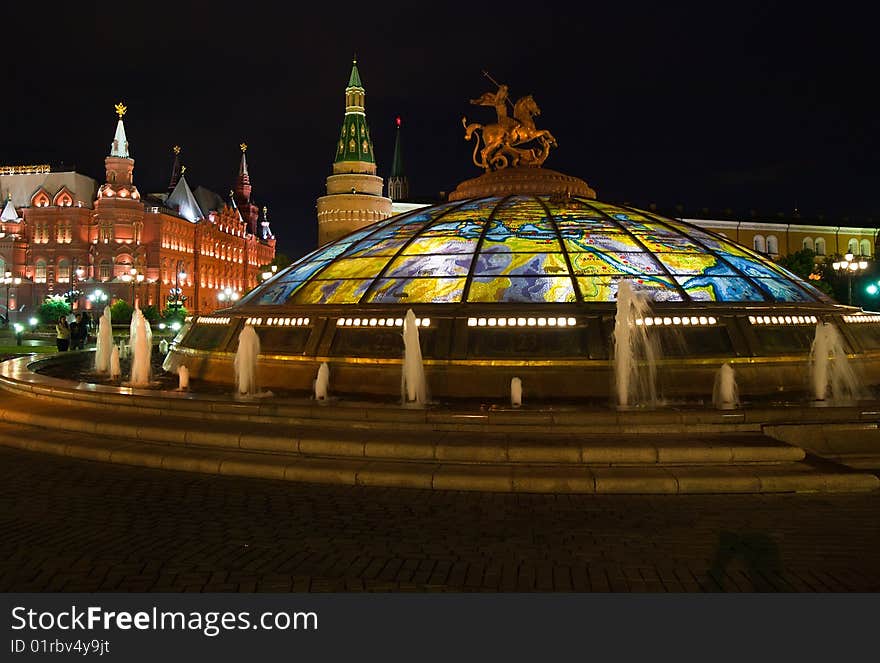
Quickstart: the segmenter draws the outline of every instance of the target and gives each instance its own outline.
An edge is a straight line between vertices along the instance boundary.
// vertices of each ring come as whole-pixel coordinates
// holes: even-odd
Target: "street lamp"
[[[88,296],[88,300],[92,303],[92,308],[100,308],[100,305],[106,302],[108,298],[107,294],[100,289],[97,289]]]
[[[4,275],[3,282],[6,287],[6,324],[8,325],[11,319],[10,312],[10,284],[20,285],[22,279],[18,277],[12,277],[12,271],[6,271]]]
[[[176,265],[175,272],[175,287],[170,293],[168,298],[170,307],[174,309],[175,312],[179,311],[183,301],[181,283],[186,281],[187,274],[183,260],[179,260]]]
[[[78,281],[81,281],[86,271],[80,266],[76,266],[72,272],[73,277],[72,280],[72,285],[70,295],[71,308],[75,310],[79,308],[80,293],[78,290]]]
[[[230,287],[226,287],[217,294],[218,300],[222,303],[228,302],[232,302],[237,301],[240,297],[240,293]]]
[[[853,277],[859,272],[868,269],[868,260],[856,260],[852,253],[846,253],[842,261],[836,261],[832,263],[833,269],[837,272],[846,274],[848,282],[848,304],[852,306],[852,283]]]
[[[123,280],[131,282],[131,306],[134,307],[135,305],[135,285],[142,283],[144,279],[144,275],[139,273],[136,268],[132,267],[129,271],[128,278],[123,277]]]

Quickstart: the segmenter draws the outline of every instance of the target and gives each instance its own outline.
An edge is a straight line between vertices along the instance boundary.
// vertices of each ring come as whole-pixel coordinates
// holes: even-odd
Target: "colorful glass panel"
[[[433,277],[456,276],[466,276],[469,270],[472,259],[472,254],[434,255],[413,256],[405,255],[393,260],[384,276],[389,277]]]
[[[381,279],[377,281],[374,289],[365,300],[370,303],[437,303],[460,302],[466,281],[466,278],[414,278],[410,279]]]
[[[560,303],[577,301],[573,284],[570,277],[517,277],[475,277],[471,283],[468,298],[468,302],[528,302],[547,303],[556,302]]]
[[[375,277],[383,268],[387,262],[387,258],[381,257],[373,257],[371,258],[342,258],[332,262],[323,270],[319,276],[321,280],[338,279],[363,278]]]
[[[295,304],[353,304],[358,302],[369,286],[373,279],[353,279],[349,280],[338,279],[334,280],[314,280],[307,283],[295,291],[290,301]]]
[[[491,253],[482,252],[477,259],[474,274],[479,276],[488,275],[516,275],[529,276],[567,274],[569,270],[563,254],[503,253],[499,252]]]
[[[597,302],[616,302],[618,287],[621,280],[629,280],[637,292],[643,292],[654,301],[682,301],[682,297],[672,281],[667,277],[633,277],[585,276],[576,278],[584,303]]]
[[[664,273],[661,266],[650,254],[642,252],[602,252],[596,251],[587,253],[583,252],[569,254],[574,273],[584,275],[651,275]]]
[[[739,277],[687,276],[677,276],[676,279],[693,301],[717,302],[734,301],[764,301],[766,298],[762,292],[747,280]]]

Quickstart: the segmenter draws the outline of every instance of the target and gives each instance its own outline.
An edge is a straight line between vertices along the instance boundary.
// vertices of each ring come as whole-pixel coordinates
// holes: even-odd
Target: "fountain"
[[[324,361],[319,368],[314,388],[315,398],[322,401],[328,399],[329,381],[329,365]]]
[[[655,339],[650,338],[645,321],[651,313],[649,302],[644,296],[634,290],[630,281],[622,280],[618,287],[615,323],[613,334],[615,388],[618,406],[627,407],[642,404],[652,406],[657,404],[656,367],[658,352]]]
[[[254,396],[258,393],[256,381],[257,360],[260,352],[260,339],[252,325],[246,324],[240,333],[238,341],[238,348],[234,360],[234,368],[237,393],[241,395]]]
[[[114,345],[110,354],[109,369],[110,377],[115,380],[121,378],[120,354],[119,347]]]
[[[511,379],[510,395],[511,401],[511,406],[517,408],[522,406],[522,381],[518,376]]]
[[[178,369],[179,385],[178,390],[183,391],[188,390],[189,386],[189,370],[185,365],[181,365]]]
[[[418,329],[414,312],[410,308],[406,314],[403,325],[404,357],[402,376],[402,395],[404,403],[414,402],[419,405],[425,405],[428,401],[427,385],[422,358]]]
[[[738,388],[736,383],[735,372],[730,363],[724,363],[716,373],[713,391],[713,402],[716,408],[722,410],[735,409],[739,402],[738,395]]]
[[[133,314],[131,326],[131,341],[130,346],[133,350],[133,356],[130,381],[132,387],[146,387],[150,385],[151,371],[152,335],[150,326],[140,309],[136,307]]]
[[[848,359],[844,341],[837,327],[832,322],[819,322],[816,327],[816,331],[810,354],[811,376],[814,399],[820,401],[851,401],[859,397],[861,390],[860,381]]]
[[[95,370],[99,373],[106,373],[110,372],[111,355],[113,348],[113,344],[111,318],[111,311],[109,306],[104,309],[103,314],[100,319],[96,342],[95,363]]]

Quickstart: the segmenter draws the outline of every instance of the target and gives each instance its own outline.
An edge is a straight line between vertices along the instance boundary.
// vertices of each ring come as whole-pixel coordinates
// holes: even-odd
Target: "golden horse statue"
[[[508,167],[540,167],[548,156],[550,148],[558,146],[556,139],[548,130],[535,128],[534,118],[542,113],[531,95],[520,98],[513,106],[513,118],[507,114],[507,85],[500,85],[496,93],[487,92],[477,99],[471,100],[473,105],[492,106],[496,109],[498,122],[493,124],[468,123],[466,117],[461,118],[465,131],[465,140],[476,138],[473,156],[473,160],[476,165],[487,170],[496,170]]]

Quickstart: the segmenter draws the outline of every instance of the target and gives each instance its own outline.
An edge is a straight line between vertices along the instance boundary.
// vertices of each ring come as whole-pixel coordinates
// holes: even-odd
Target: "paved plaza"
[[[157,470],[100,463],[0,447],[0,591],[611,591],[636,592],[725,591],[880,591],[880,497],[879,493],[672,496],[550,495],[456,492],[318,485]]]

